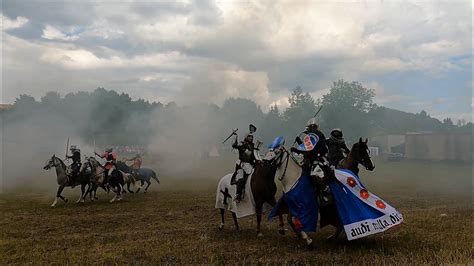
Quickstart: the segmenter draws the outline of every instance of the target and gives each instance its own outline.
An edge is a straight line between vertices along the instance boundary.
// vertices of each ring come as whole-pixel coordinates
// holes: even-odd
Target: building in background
[[[383,136],[377,136],[372,138],[371,137],[369,142],[370,146],[378,147],[379,149],[379,154],[388,154],[396,152],[400,152],[392,150],[393,148],[404,144],[405,142],[405,135],[385,135]]]
[[[428,160],[434,160],[439,161],[443,160],[456,161],[472,162],[473,158],[473,138],[471,134],[437,134],[415,133],[408,133],[405,138],[406,139],[405,148],[405,156],[407,159]]]

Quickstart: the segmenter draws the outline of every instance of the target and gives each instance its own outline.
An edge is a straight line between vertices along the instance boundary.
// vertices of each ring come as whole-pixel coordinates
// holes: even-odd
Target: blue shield
[[[278,137],[276,137],[272,143],[267,147],[270,149],[275,149],[281,147],[285,142],[284,137],[280,136]]]
[[[319,137],[316,135],[312,133],[309,133],[304,136],[302,140],[303,142],[297,148],[298,150],[303,151],[310,151],[314,149],[319,140]]]

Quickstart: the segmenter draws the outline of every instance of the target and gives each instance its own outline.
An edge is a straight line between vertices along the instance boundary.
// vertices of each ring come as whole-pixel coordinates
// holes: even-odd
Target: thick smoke
[[[65,107],[72,110],[72,116],[64,114],[59,103],[65,101],[67,97],[57,99],[57,103],[47,103],[45,98],[41,103],[35,101],[29,105],[16,103],[13,108],[3,113],[2,146],[2,190],[7,191],[19,188],[36,188],[54,190],[56,179],[54,170],[46,171],[42,169],[46,161],[54,154],[63,159],[65,158],[67,141],[69,137],[69,145],[76,145],[81,149],[82,157],[93,156],[94,151],[100,152],[106,147],[133,145],[144,146],[146,150],[144,166],[155,169],[160,177],[171,181],[185,178],[201,183],[200,179],[216,179],[233,169],[233,163],[236,155],[231,152],[230,146],[233,138],[224,145],[220,142],[230,133],[232,128],[240,128],[239,135],[245,134],[249,123],[255,123],[254,119],[245,114],[245,109],[237,108],[240,104],[229,101],[230,109],[235,108],[229,116],[221,113],[219,106],[207,104],[190,104],[181,106],[171,103],[164,106],[160,104],[150,107],[148,111],[129,113],[117,118],[117,112],[128,112],[127,107],[122,110],[109,110],[109,105],[99,98],[93,101],[82,100],[78,97]],[[133,155],[118,152],[119,159],[122,160]],[[105,121],[115,121],[112,129],[107,127]],[[248,103],[248,100],[233,100]]]
[[[199,185],[214,186],[218,178],[231,171],[237,155],[230,147],[234,137],[223,145],[222,140],[228,136],[233,128],[239,128],[239,140],[247,133],[250,122],[258,127],[256,138],[267,144],[276,136],[285,136],[289,145],[296,133],[304,128],[304,117],[312,114],[315,108],[303,93],[295,99],[296,108],[265,113],[253,101],[245,99],[226,99],[221,107],[210,103],[153,104],[147,103],[142,100],[133,101],[126,95],[100,89],[90,93],[79,93],[62,97],[50,93],[39,102],[27,97],[20,97],[11,110],[1,111],[2,127],[2,155],[1,187],[3,191],[54,191],[56,187],[55,171],[43,171],[43,165],[54,154],[61,158],[65,156],[67,138],[70,145],[76,145],[82,150],[82,156],[93,156],[94,151],[100,152],[107,146],[141,145],[147,148],[143,166],[155,169],[163,182],[162,188],[170,189],[179,183],[181,188],[194,189]],[[381,164],[374,173],[364,173],[369,179],[369,185],[380,185],[380,189],[399,187],[454,194],[470,194],[471,190],[462,189],[472,181],[462,178],[472,173],[471,168],[462,163],[459,167],[431,162],[422,164],[417,162],[396,164],[380,160]],[[343,128],[346,135],[372,137],[380,131],[384,134],[398,134],[415,130],[447,133],[469,129],[471,125],[456,127],[429,117],[426,113],[412,114],[381,107],[377,107],[367,113],[358,113],[359,120],[365,131],[343,127],[349,124],[347,116],[333,116],[332,123]],[[453,183],[435,174],[451,175],[451,169],[458,169],[460,174]],[[431,171],[428,175],[435,182],[425,182],[419,177],[427,174],[427,168]],[[330,129],[325,122],[321,124],[322,131],[328,135]],[[134,154],[119,153],[119,160]],[[323,112],[322,122],[332,116]],[[347,137],[349,148],[354,140]],[[332,109],[325,107],[327,112]]]

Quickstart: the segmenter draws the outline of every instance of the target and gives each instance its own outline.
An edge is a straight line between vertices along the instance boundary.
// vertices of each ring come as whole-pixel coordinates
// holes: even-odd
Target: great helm
[[[343,139],[343,133],[341,129],[337,128],[336,128],[332,130],[330,134],[331,136],[332,137],[339,140]]]

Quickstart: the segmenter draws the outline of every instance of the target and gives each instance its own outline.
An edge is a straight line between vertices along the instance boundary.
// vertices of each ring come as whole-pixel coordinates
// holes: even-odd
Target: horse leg
[[[127,183],[127,189],[129,193],[134,193],[134,191],[130,190],[130,183]]]
[[[117,201],[118,199],[118,201],[122,200],[122,191],[124,191],[124,186],[123,188],[122,184],[117,185],[119,186],[119,190],[118,190],[119,192]]]
[[[85,185],[83,184],[81,184],[81,194],[79,198],[76,202],[77,203],[81,202],[84,194],[85,192]]]
[[[89,183],[88,189],[86,191],[84,197],[85,200],[88,196],[88,194],[90,198],[91,194],[90,194],[92,186],[93,186],[92,183]],[[90,199],[91,201],[91,198]]]
[[[68,201],[69,200],[61,195],[62,192],[65,187],[64,185],[59,193],[59,196],[66,204]]]
[[[117,198],[120,192],[120,187],[117,188],[116,186],[115,189],[112,185],[111,189],[115,194],[113,198],[110,201],[110,203],[113,203]]]
[[[302,239],[306,241],[306,245],[307,249],[312,250],[313,246],[313,240],[308,236],[306,232],[302,231],[300,233]]]
[[[60,192],[60,188],[62,191],[62,186],[59,186],[58,189],[55,199],[51,205],[51,207],[55,207],[55,205],[56,205],[59,198]]]
[[[93,199],[94,198],[96,200],[98,200],[97,193],[98,188],[97,185],[94,189],[93,193],[94,193]]]
[[[297,235],[297,237],[302,239],[306,241],[306,246],[310,251],[313,247],[313,240],[308,236],[306,232],[298,230],[295,226],[292,220],[292,215],[290,214],[288,214],[287,218],[288,222],[293,230]]]
[[[218,228],[220,232],[221,231],[222,231],[224,227],[224,219],[225,209],[221,208],[220,211],[221,218],[221,222]]]
[[[296,228],[294,222],[293,224],[292,216],[293,215],[289,214],[287,216],[287,221],[290,226],[295,234],[296,234],[299,239],[301,237],[297,229]]]
[[[148,192],[147,191],[147,190],[151,184],[150,180],[146,180],[147,184],[146,189],[145,187],[144,193]]]
[[[236,215],[233,211],[232,213],[231,211],[233,219],[236,232],[237,231],[241,230],[240,229],[238,222],[238,220]]]
[[[63,190],[65,187],[65,185],[60,185],[57,191],[56,197],[52,205],[50,206],[54,208],[57,203],[58,199],[62,199],[65,202],[67,202],[67,199],[62,196],[61,194]]]
[[[281,213],[279,216],[279,227],[278,231],[280,235],[285,235],[285,231],[284,224],[283,216]]]
[[[140,180],[141,185],[140,183],[140,185],[135,193],[138,193],[143,186],[144,185],[144,181],[142,180]]]
[[[341,225],[339,225],[336,229],[335,233],[328,238],[328,240],[336,240],[339,236],[340,234],[343,230],[343,226]]]
[[[256,211],[257,225],[257,237],[261,237],[264,235],[261,232],[261,220],[262,210],[263,202],[259,201],[257,202],[255,207]]]
[[[85,185],[84,183],[84,191],[82,195],[82,201],[80,202],[85,202],[86,196],[87,191],[90,189],[91,185],[90,183],[86,183]],[[85,190],[85,188],[87,185],[87,190]]]

